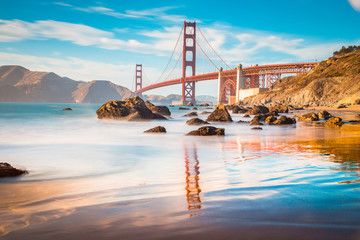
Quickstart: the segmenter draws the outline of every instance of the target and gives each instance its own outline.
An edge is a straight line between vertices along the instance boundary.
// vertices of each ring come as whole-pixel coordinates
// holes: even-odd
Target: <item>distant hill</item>
[[[284,78],[276,82],[270,90],[251,97],[246,98],[243,102],[250,104],[273,103],[281,102],[286,104],[299,105],[324,106],[334,106],[340,104],[360,104],[360,47],[350,46],[350,47],[341,49],[340,51],[334,52],[334,56],[325,61],[320,62],[319,65],[309,72],[304,74]]]
[[[65,77],[61,77],[54,73],[50,72],[38,72],[32,71],[20,66],[0,66],[0,102],[35,102],[82,103],[103,103],[110,100],[121,100],[134,95],[128,88],[114,84],[110,81],[96,80],[89,82],[76,81]]]

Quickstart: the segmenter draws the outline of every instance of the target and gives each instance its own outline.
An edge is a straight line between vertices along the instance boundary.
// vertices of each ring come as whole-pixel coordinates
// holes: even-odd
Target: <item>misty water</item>
[[[359,132],[327,129],[299,122],[296,126],[262,126],[264,130],[254,131],[249,125],[236,123],[239,119],[248,120],[241,114],[232,115],[234,123],[216,123],[210,125],[225,128],[226,137],[203,137],[185,136],[186,133],[198,127],[185,125],[186,117],[182,117],[186,112],[173,107],[170,121],[129,122],[98,120],[95,111],[100,105],[82,104],[58,104],[0,103],[0,162],[7,162],[16,167],[28,170],[29,174],[20,177],[0,179],[0,239],[239,239],[265,239],[271,237],[281,239],[360,239],[360,145]],[[167,129],[167,134],[144,134],[143,131],[159,125]],[[65,107],[71,107],[74,111],[61,111]],[[198,113],[211,110],[199,107]],[[203,120],[208,115],[199,115]]]

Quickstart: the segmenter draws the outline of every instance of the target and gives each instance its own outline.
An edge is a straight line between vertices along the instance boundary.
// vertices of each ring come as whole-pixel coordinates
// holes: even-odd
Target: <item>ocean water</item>
[[[225,128],[225,137],[203,137],[185,136],[186,133],[198,127],[185,125],[187,111],[173,107],[170,121],[133,122],[98,120],[95,111],[101,105],[81,104],[0,103],[0,162],[7,162],[16,167],[28,170],[29,174],[16,178],[0,179],[0,239],[321,239],[360,239],[360,140],[358,131],[331,130],[299,122],[296,126],[264,126],[262,131],[251,130],[251,125],[235,123],[240,119],[247,120],[242,114],[233,115],[234,123],[216,123],[210,125]],[[167,134],[144,134],[143,131],[159,125],[167,129]],[[71,107],[74,111],[61,111],[65,107]],[[200,106],[198,112],[211,111]],[[199,115],[203,120],[208,115]]]

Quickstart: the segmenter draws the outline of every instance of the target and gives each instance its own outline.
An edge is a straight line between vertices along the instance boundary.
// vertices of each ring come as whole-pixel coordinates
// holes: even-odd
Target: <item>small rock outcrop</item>
[[[23,174],[28,173],[27,171],[19,169],[17,169],[13,167],[9,164],[4,162],[1,162],[0,165],[0,178],[10,177],[14,177],[19,176]]]
[[[260,122],[259,118],[256,116],[250,121],[250,125],[264,125],[264,124]]]
[[[242,117],[246,118],[250,118],[250,115],[248,114],[246,114]]]
[[[338,109],[345,108],[346,108],[348,107],[344,104],[341,104],[337,106]]]
[[[250,122],[251,121],[246,121],[240,120],[236,123],[245,124],[249,124]]]
[[[332,115],[328,112],[325,110],[320,111],[318,114],[317,113],[319,119],[324,119],[326,120],[332,117]]]
[[[264,130],[260,127],[252,127],[251,130]]]
[[[206,120],[206,121],[213,122],[232,122],[232,119],[225,106],[221,104],[219,104],[214,111],[210,114]]]
[[[332,128],[339,128],[344,124],[341,118],[337,117],[332,117],[328,119],[324,124],[325,127]]]
[[[271,112],[284,113],[288,113],[289,111],[289,106],[280,104],[273,106],[269,108],[270,113]]]
[[[200,136],[221,136],[225,135],[225,129],[223,128],[218,128],[211,126],[203,126],[205,127],[200,127],[199,129],[192,131],[185,135]]]
[[[157,127],[152,128],[145,131],[143,132],[146,133],[166,133],[166,129],[165,128],[161,126],[157,126]]]
[[[249,110],[240,107],[236,105],[236,107],[235,105],[232,109],[232,113],[234,114],[238,114],[247,112]]]
[[[298,121],[318,121],[319,119],[318,115],[316,113],[312,112],[311,113],[307,113],[303,115],[298,118]]]
[[[250,113],[248,114],[254,115],[264,113],[268,113],[269,111],[269,109],[267,107],[263,106],[256,106],[248,112]]]
[[[193,118],[187,121],[186,122],[187,125],[200,125],[209,124],[209,123],[201,119],[197,118]]]
[[[271,125],[273,122],[277,120],[278,119],[274,116],[268,116],[265,120],[265,124]]]
[[[63,108],[62,111],[72,111],[72,108],[66,107],[68,108]]]
[[[360,119],[360,114],[356,114],[355,117],[356,118]]]
[[[279,117],[277,120],[276,120],[271,123],[273,125],[285,125],[296,124],[296,122],[295,118],[291,118],[284,116]]]
[[[205,111],[204,111],[200,113],[200,115],[204,115],[211,114],[211,112]]]
[[[168,120],[163,116],[159,114],[154,113],[148,108],[143,100],[139,96],[135,96],[121,101],[110,101],[102,105],[96,112],[99,119],[113,119],[122,120],[135,121],[148,120],[159,119]]]
[[[188,108],[180,107],[177,109],[182,110],[191,110]]]
[[[192,110],[199,110],[197,109],[199,108],[196,107],[192,108]]]
[[[170,116],[171,114],[171,113],[168,107],[164,106],[155,106],[155,105],[148,101],[146,101],[145,104],[153,113],[159,114],[165,116]]]
[[[185,114],[184,117],[189,117],[198,116],[197,112],[192,112]]]

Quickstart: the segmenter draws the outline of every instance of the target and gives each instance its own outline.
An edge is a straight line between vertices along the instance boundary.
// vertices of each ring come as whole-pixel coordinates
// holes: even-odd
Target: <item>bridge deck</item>
[[[299,73],[307,71],[316,66],[319,62],[310,62],[306,63],[298,63],[280,64],[276,64],[256,66],[248,67],[243,69],[245,76],[252,75],[280,74]],[[154,89],[162,87],[174,85],[182,83],[182,78],[174,79],[150,85],[138,90],[137,93],[140,93]],[[201,74],[193,76],[187,77],[185,78],[185,82],[194,82],[212,80],[218,79],[219,73],[217,72],[213,72],[211,73]],[[222,76],[227,77],[236,77],[237,73],[237,69],[233,69],[227,70],[222,71]]]

